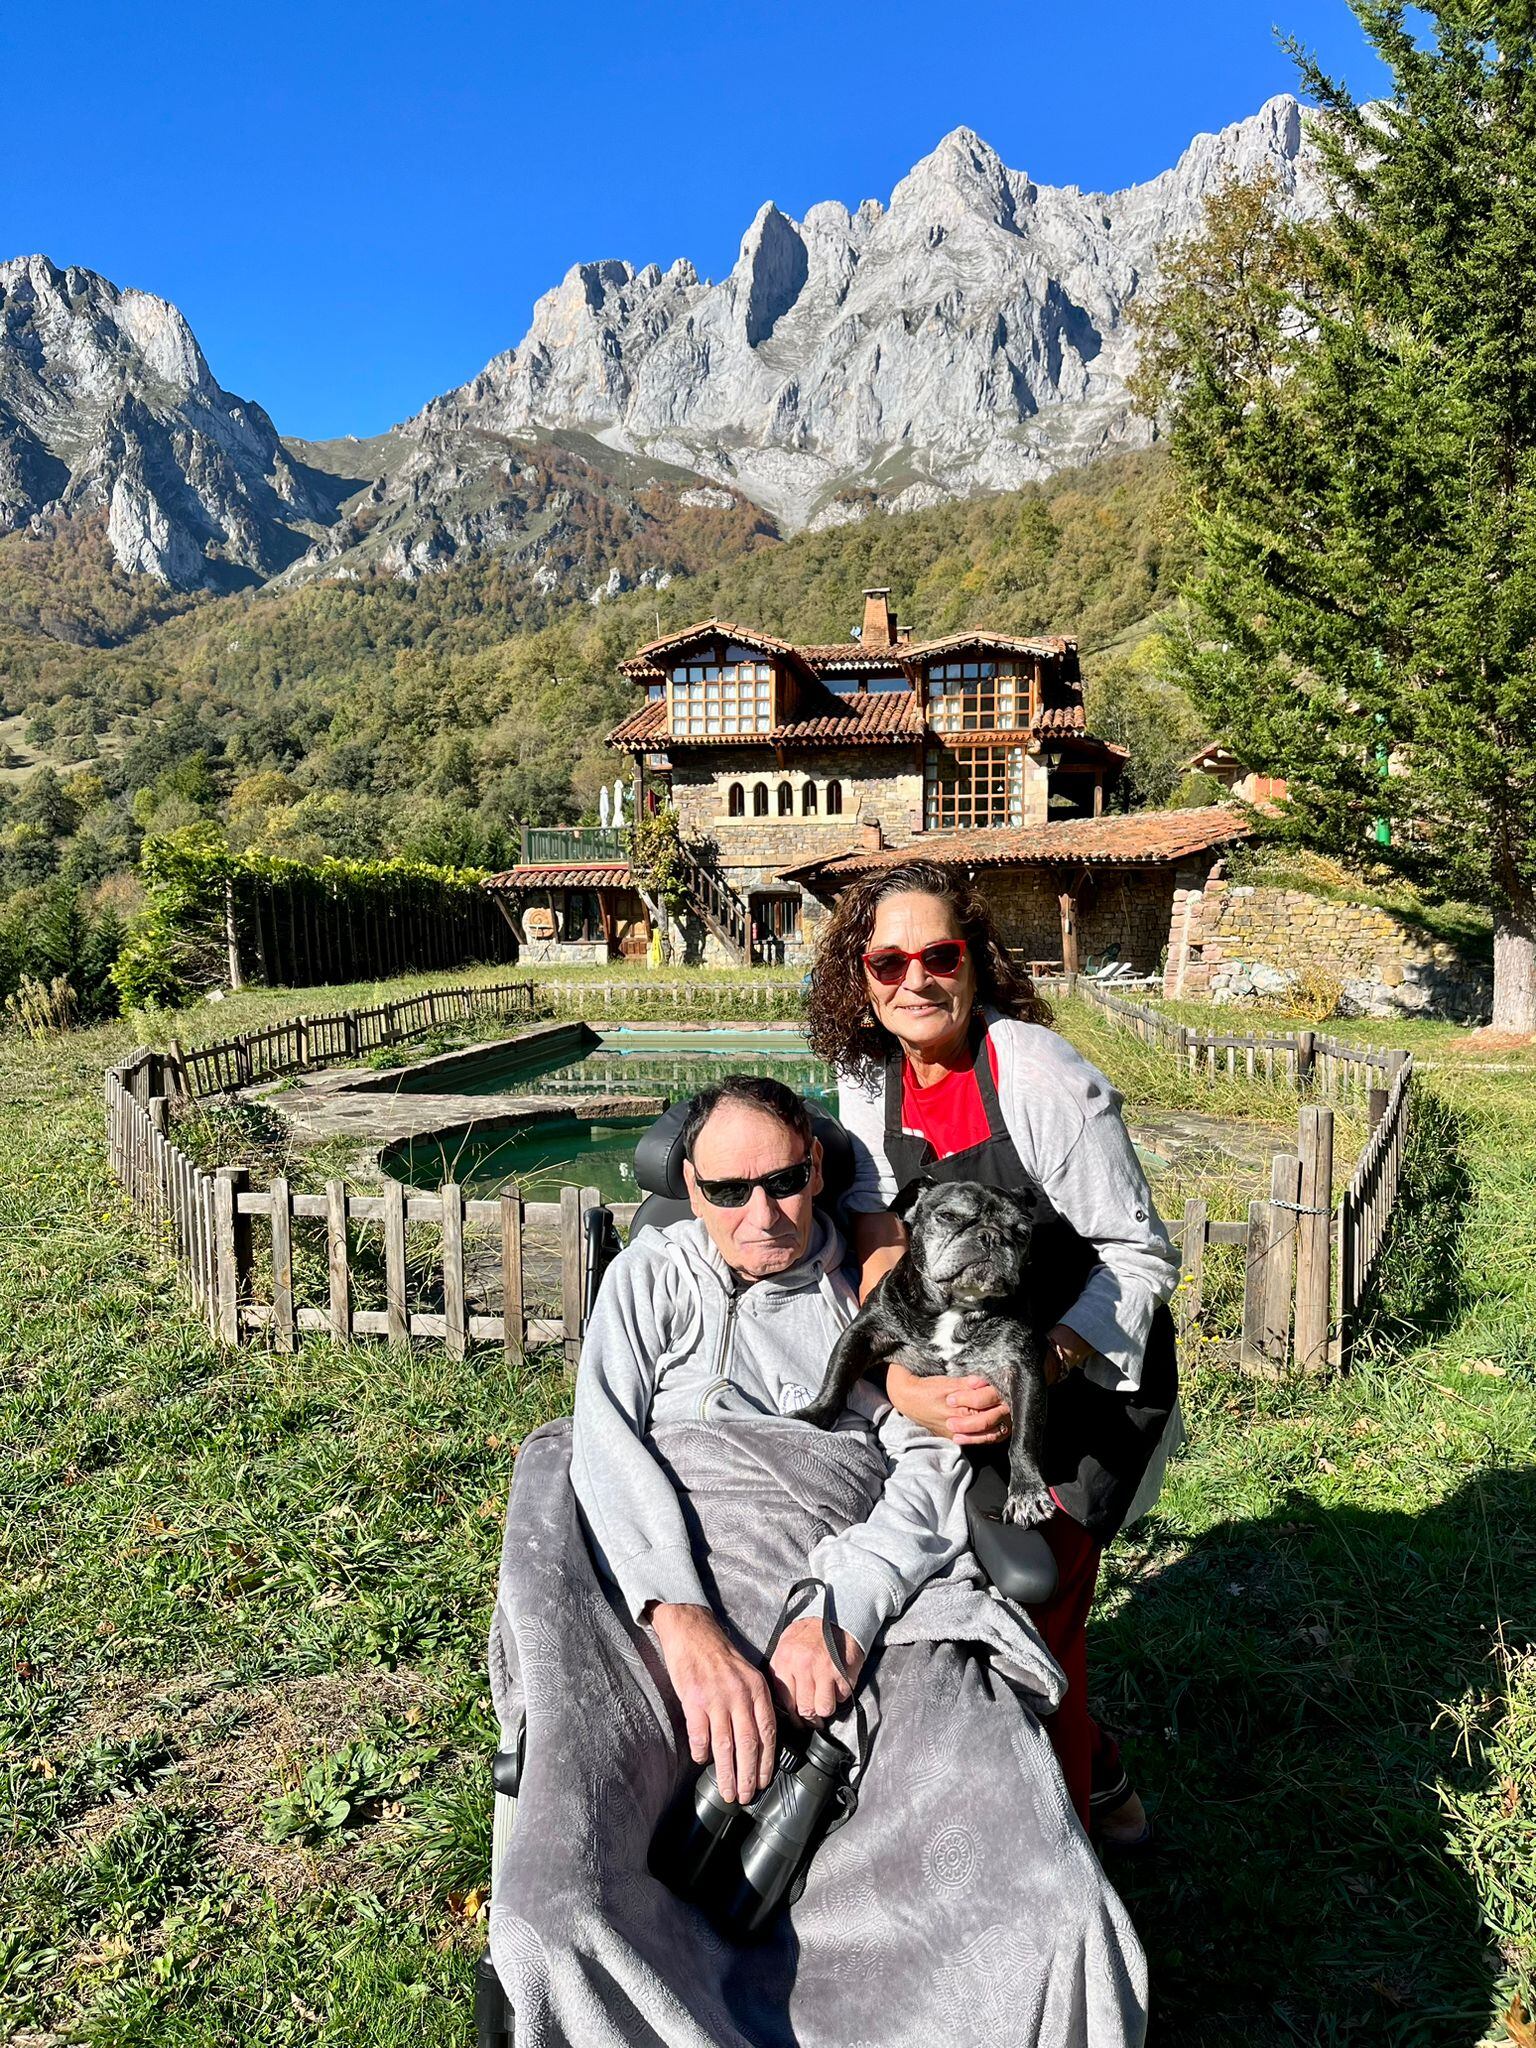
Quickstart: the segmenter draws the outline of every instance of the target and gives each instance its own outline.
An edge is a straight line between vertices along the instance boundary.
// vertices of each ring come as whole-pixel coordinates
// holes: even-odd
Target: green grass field
[[[465,2043],[488,1827],[483,1651],[506,1486],[518,1438],[568,1398],[558,1374],[370,1348],[220,1355],[104,1169],[100,1070],[152,1027],[140,1021],[39,1044],[0,1038],[0,1359],[6,1457],[0,1703],[6,1794],[0,1849],[0,2037],[28,2048],[74,2041],[131,2048]],[[1112,1550],[1091,1645],[1094,1689],[1159,1813],[1160,1853],[1119,1878],[1152,1957],[1159,2043],[1470,2045],[1523,2037],[1499,2018],[1536,1986],[1536,1057],[1476,1058],[1449,1028],[1372,1026],[1428,1063],[1413,1174],[1418,1219],[1394,1241],[1369,1341],[1353,1374],[1336,1384],[1260,1383],[1200,1365],[1186,1391],[1191,1436],[1156,1515]],[[291,1010],[330,1010],[374,990],[246,993],[176,1021],[188,1044]],[[1074,1006],[1062,1021],[1138,1101],[1185,1086]]]

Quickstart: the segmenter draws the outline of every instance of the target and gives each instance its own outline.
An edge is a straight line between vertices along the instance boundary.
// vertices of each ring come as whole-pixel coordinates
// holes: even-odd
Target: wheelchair
[[[966,1496],[972,1543],[984,1571],[998,1589],[1026,1605],[1038,1604],[1055,1590],[1055,1562],[1037,1531],[1004,1531],[999,1518],[1004,1484],[984,1468]],[[692,1104],[691,1098],[673,1104],[640,1136],[635,1153],[635,1176],[643,1195],[630,1224],[630,1241],[642,1230],[664,1228],[692,1215],[683,1174],[683,1132]],[[521,1720],[501,1726],[499,1746],[492,1759],[493,1822],[490,1867],[490,1894],[512,1844],[518,1792],[526,1754],[526,1723]],[[853,1146],[845,1130],[819,1104],[807,1102],[813,1136],[821,1144],[823,1187],[815,1203],[832,1221],[854,1178]],[[474,2020],[476,2048],[514,2048],[512,2009],[487,1949],[476,1965]],[[589,1318],[606,1270],[621,1247],[612,1211],[600,1205],[586,1211],[587,1267],[584,1313]]]

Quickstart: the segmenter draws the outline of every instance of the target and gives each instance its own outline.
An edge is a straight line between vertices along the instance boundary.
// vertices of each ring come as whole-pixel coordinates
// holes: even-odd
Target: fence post
[[[1329,1229],[1332,1206],[1333,1110],[1325,1106],[1307,1105],[1299,1111],[1300,1186],[1297,1249],[1295,1331],[1296,1364],[1304,1371],[1321,1371],[1327,1364],[1330,1312],[1331,1251]]]
[[[1203,1300],[1203,1277],[1208,1211],[1208,1204],[1204,1198],[1191,1198],[1185,1203],[1181,1233],[1182,1275],[1180,1319],[1181,1330],[1188,1331],[1198,1320]]]
[[[561,1188],[560,1223],[562,1319],[564,1357],[567,1374],[574,1378],[579,1361],[581,1342],[581,1323],[584,1293],[582,1268],[583,1238],[581,1194],[577,1188],[566,1186]]]
[[[1270,1196],[1271,1216],[1263,1311],[1263,1347],[1268,1360],[1283,1369],[1289,1357],[1291,1308],[1294,1279],[1294,1262],[1301,1170],[1299,1156],[1277,1155],[1272,1159]]]
[[[1267,1370],[1271,1364],[1264,1347],[1264,1325],[1272,1211],[1266,1201],[1255,1197],[1249,1201],[1248,1229],[1245,1247],[1243,1300],[1239,1362],[1244,1371]]]
[[[407,1344],[409,1337],[406,1250],[406,1200],[404,1186],[397,1180],[386,1178],[383,1193],[383,1227],[386,1268],[387,1338],[391,1346]]]
[[[216,1169],[213,1179],[217,1284],[217,1336],[222,1344],[233,1348],[241,1342],[240,1309],[249,1292],[251,1273],[251,1219],[238,1213],[238,1196],[249,1188],[249,1172],[243,1167],[227,1166]]]
[[[463,1189],[457,1182],[444,1182],[440,1188],[442,1231],[442,1263],[445,1339],[449,1356],[456,1360],[464,1359],[467,1347],[467,1327],[465,1298]]]
[[[296,1329],[292,1261],[291,1189],[287,1177],[275,1176],[269,1185],[273,1303],[273,1346],[284,1353],[294,1351]]]
[[[523,1207],[520,1190],[514,1182],[502,1194],[500,1205],[502,1277],[502,1302],[504,1354],[509,1365],[522,1362],[525,1341],[522,1249]]]
[[[1298,1091],[1303,1090],[1311,1084],[1315,1070],[1315,1031],[1305,1027],[1296,1034],[1296,1046],[1297,1066],[1296,1079]]]
[[[326,1183],[327,1264],[328,1268],[330,1334],[336,1343],[346,1343],[350,1337],[351,1310],[347,1236],[346,1188],[343,1180],[331,1180]]]

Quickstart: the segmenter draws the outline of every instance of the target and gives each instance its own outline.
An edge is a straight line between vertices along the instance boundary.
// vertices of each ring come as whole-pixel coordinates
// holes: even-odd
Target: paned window
[[[808,781],[803,785],[801,799],[802,816],[816,815],[818,807],[818,787],[812,782]]]
[[[934,730],[941,733],[1027,729],[1029,718],[1029,673],[1020,661],[976,659],[932,664],[928,673],[928,719]]]
[[[728,792],[728,815],[732,817],[740,817],[745,815],[745,800],[743,784],[737,782],[730,785]]]
[[[798,895],[778,894],[754,894],[750,900],[750,911],[758,939],[797,940],[800,936],[801,901]]]
[[[672,671],[670,729],[673,736],[755,734],[772,729],[772,665],[765,661],[741,659],[676,666]]]
[[[841,783],[836,780],[828,782],[826,797],[826,811],[829,816],[842,814],[843,806],[843,795]]]
[[[786,780],[779,784],[777,792],[777,810],[780,817],[788,817],[793,815],[793,792],[791,784]]]
[[[982,747],[954,750],[930,748],[925,763],[925,825],[928,830],[1023,824],[1024,820],[1024,773],[1025,751],[1022,747]]]
[[[764,781],[754,785],[753,794],[753,817],[767,817],[770,811],[768,786]]]

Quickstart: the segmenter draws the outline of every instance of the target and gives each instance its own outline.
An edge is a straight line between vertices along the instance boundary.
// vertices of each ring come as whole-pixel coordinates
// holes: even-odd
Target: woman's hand
[[[1068,1372],[1080,1368],[1087,1359],[1093,1355],[1093,1347],[1068,1325],[1058,1324],[1047,1333],[1046,1342],[1045,1375],[1048,1384],[1054,1384]]]
[[[916,1375],[894,1362],[887,1367],[886,1392],[896,1410],[933,1432],[963,1447],[980,1447],[1006,1441],[1011,1433],[1011,1410],[991,1384],[982,1376]]]
[[[787,1627],[776,1646],[768,1671],[778,1703],[804,1721],[826,1721],[851,1694],[826,1649],[819,1617],[801,1617]],[[850,1678],[856,1680],[865,1656],[861,1646],[846,1630],[833,1631]]]
[[[901,1261],[907,1249],[908,1231],[900,1220],[886,1212],[860,1213],[853,1218],[851,1235],[855,1259],[860,1271],[859,1296],[862,1305],[881,1279]]]

